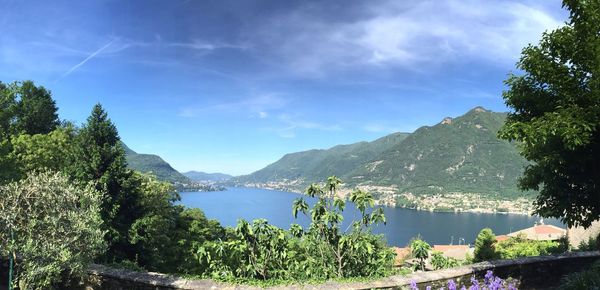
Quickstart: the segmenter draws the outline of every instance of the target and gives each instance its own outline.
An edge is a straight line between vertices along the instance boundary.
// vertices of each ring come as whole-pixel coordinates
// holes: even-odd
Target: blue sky
[[[518,1],[501,0],[345,1],[236,1],[152,0],[46,1],[2,0],[0,4],[0,80],[4,82],[29,79],[50,89],[58,105],[61,118],[82,124],[95,103],[100,102],[118,127],[122,140],[137,152],[159,154],[179,171],[196,170],[242,174],[257,170],[291,152],[374,139],[396,131],[410,132],[423,125],[433,125],[446,116],[458,116],[478,105],[497,111],[506,111],[501,95],[507,74],[514,71],[522,46],[539,41],[542,32],[562,25],[568,17],[558,0]]]

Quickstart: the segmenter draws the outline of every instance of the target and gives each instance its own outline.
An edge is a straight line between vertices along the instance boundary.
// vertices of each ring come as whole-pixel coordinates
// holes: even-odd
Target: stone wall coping
[[[489,261],[448,269],[425,272],[419,272],[406,276],[397,275],[366,282],[355,282],[343,283],[332,281],[321,284],[286,285],[269,287],[267,289],[280,290],[311,289],[327,290],[332,289],[386,289],[407,286],[414,280],[417,284],[448,280],[474,274],[480,274],[488,270],[493,270],[499,268],[509,267],[553,261],[584,258],[600,258],[600,252],[595,251],[591,252],[575,252],[554,256],[546,256],[519,258],[512,260],[503,260]],[[138,272],[122,269],[116,269],[100,265],[92,264],[88,269],[89,274],[151,285],[166,288],[191,290],[206,289],[225,289],[246,290],[263,289],[255,286],[229,284],[207,279],[197,280],[189,280],[165,274],[150,272]]]

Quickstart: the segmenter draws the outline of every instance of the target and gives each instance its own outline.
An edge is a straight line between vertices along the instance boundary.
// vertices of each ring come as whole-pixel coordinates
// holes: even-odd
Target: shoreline
[[[393,208],[399,208],[412,210],[425,212],[440,213],[450,213],[459,214],[463,213],[480,214],[510,215],[515,215],[533,217],[537,217],[532,212],[526,211],[512,211],[500,212],[481,208],[467,209],[453,208],[449,210],[438,210],[434,208],[410,207],[398,205],[392,205],[384,203],[380,203],[377,199],[374,204],[378,205]],[[247,188],[252,188],[275,191],[287,192],[294,193],[302,195],[306,195],[304,192],[290,188],[273,187],[265,186],[257,186],[245,184],[243,185],[235,185],[230,187]]]

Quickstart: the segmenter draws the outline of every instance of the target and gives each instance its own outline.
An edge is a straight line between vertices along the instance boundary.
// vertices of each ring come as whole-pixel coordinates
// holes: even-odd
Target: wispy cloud
[[[92,53],[90,55],[80,62],[72,67],[60,76],[58,80],[57,81],[62,79],[72,73],[86,63],[98,55],[103,51],[112,45],[115,41],[116,40],[112,40]]]
[[[285,126],[279,128],[273,129],[280,137],[287,138],[294,138],[296,135],[296,131],[300,129],[308,129],[324,131],[338,131],[343,130],[341,126],[336,124],[330,125],[324,124],[314,121],[308,121],[292,115],[288,114],[280,114],[277,119]]]
[[[278,94],[272,93],[265,93],[267,94],[262,94],[252,97],[244,98],[233,101],[209,105],[197,106],[197,105],[185,107],[181,109],[178,115],[181,117],[186,117],[190,118],[199,116],[207,112],[232,113],[246,113],[263,118],[267,116],[269,111],[283,108],[289,101],[289,99],[283,97]]]
[[[513,65],[518,58],[522,48],[529,43],[537,42],[543,31],[561,26],[561,20],[538,2],[507,0],[476,1],[472,0],[435,0],[410,3],[402,1],[373,1],[362,15],[348,20],[332,22],[330,17],[318,17],[309,9],[299,9],[268,22],[259,36],[262,46],[259,51],[271,51],[275,59],[293,72],[307,76],[318,76],[333,70],[361,69],[367,67],[398,67],[410,70],[427,70],[434,66],[449,62],[478,60],[503,65]],[[543,2],[553,8],[560,8],[560,0]]]

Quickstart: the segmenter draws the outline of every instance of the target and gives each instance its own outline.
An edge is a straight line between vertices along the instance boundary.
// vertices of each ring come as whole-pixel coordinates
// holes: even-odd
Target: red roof
[[[393,247],[394,250],[396,254],[395,262],[395,266],[401,266],[403,262],[411,253],[411,252],[410,248],[404,247],[406,248]]]
[[[559,228],[554,226],[548,225],[539,225],[534,227],[534,230],[536,234],[563,234],[565,230]]]
[[[469,249],[468,245],[434,245],[433,250],[436,251],[444,252],[452,250],[467,250]]]
[[[504,241],[509,239],[509,237],[505,235],[498,235],[500,236],[496,236],[496,240],[499,242]]]

